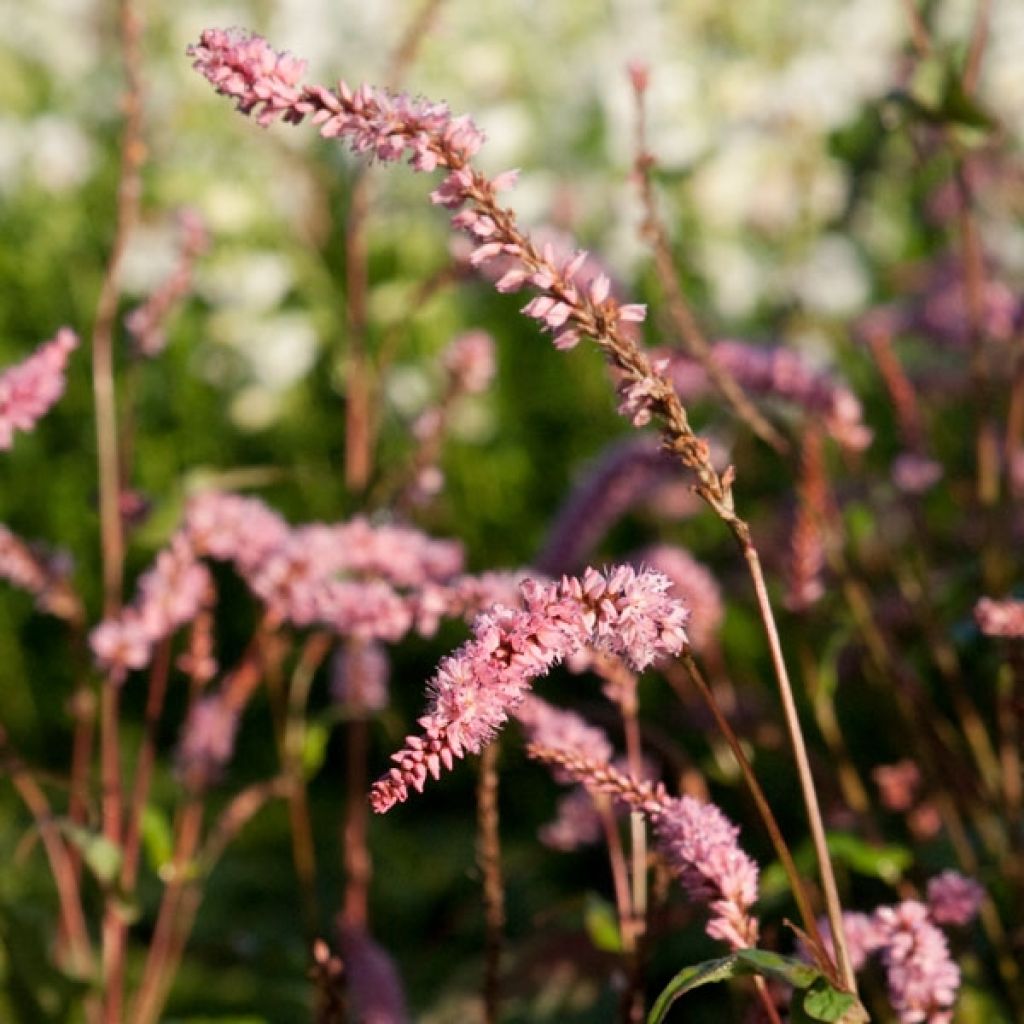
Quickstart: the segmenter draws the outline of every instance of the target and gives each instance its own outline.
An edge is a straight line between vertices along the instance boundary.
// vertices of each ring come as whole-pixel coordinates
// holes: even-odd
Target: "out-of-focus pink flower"
[[[584,787],[578,786],[560,798],[556,808],[555,818],[540,828],[538,839],[547,846],[561,852],[570,852],[584,846],[598,842],[602,834],[602,822],[593,798]]]
[[[875,914],[876,923],[884,938],[880,953],[886,970],[889,996],[901,1024],[949,1024],[960,981],[960,972],[950,955],[946,938],[929,917],[928,907],[917,901],[905,901],[896,906],[880,908]]]
[[[686,643],[684,606],[665,595],[670,581],[656,572],[639,573],[623,565],[604,574],[589,568],[581,578],[564,578],[558,583],[523,582],[521,609],[497,606],[475,620],[472,639],[453,655],[443,660],[428,686],[433,699],[427,713],[419,721],[424,733],[407,738],[404,748],[393,756],[396,765],[372,787],[371,802],[379,813],[408,798],[409,787],[421,791],[429,775],[436,778],[466,752],[478,752],[506,722],[509,714],[523,701],[532,680],[544,675],[573,650],[588,644],[621,656],[640,670],[662,655],[676,652]]]
[[[922,842],[934,838],[942,828],[942,819],[938,807],[931,801],[924,801],[907,814],[907,824],[911,833],[917,840]]]
[[[610,763],[614,755],[614,748],[604,731],[591,725],[575,712],[558,708],[531,694],[525,698],[513,712],[514,716],[523,727],[528,742],[546,748],[567,749],[584,758],[599,763]],[[555,765],[554,772],[556,780],[564,783],[572,780]]]
[[[190,785],[201,788],[217,780],[224,768],[233,756],[238,723],[238,711],[219,694],[201,700],[194,705],[184,724],[179,741],[177,756],[178,773]]]
[[[975,618],[981,631],[987,635],[1013,638],[1024,636],[1024,601],[1012,599],[999,600],[983,597],[977,602],[974,609]]]
[[[212,583],[209,571],[198,559],[184,534],[176,534],[167,549],[160,552],[153,567],[140,578],[136,598],[114,619],[105,620],[90,635],[90,645],[99,664],[106,670],[123,674],[124,670],[141,668],[149,662],[154,646],[194,619],[202,607],[211,601]]]
[[[920,771],[916,763],[907,758],[893,764],[877,766],[872,773],[877,786],[882,804],[887,810],[895,812],[904,812],[910,809],[915,803],[922,779]]]
[[[178,263],[170,275],[143,304],[131,311],[125,318],[125,327],[132,337],[136,352],[148,358],[153,358],[166,347],[166,324],[174,310],[190,291],[195,261],[207,248],[209,241],[204,223],[196,211],[187,209],[180,212],[178,216],[180,239]]]
[[[839,444],[853,451],[861,451],[870,444],[873,435],[863,421],[861,403],[848,387],[825,372],[811,367],[800,353],[786,348],[756,346],[732,340],[723,340],[712,345],[712,359],[749,392],[791,403],[811,414],[821,417],[827,431]],[[712,386],[705,371],[697,361],[681,353],[671,352],[669,374],[683,401],[700,397],[712,392]]]
[[[331,697],[335,703],[359,713],[379,712],[387,706],[389,699],[389,686],[390,664],[386,650],[380,643],[352,641],[339,646],[332,659],[331,672]]]
[[[70,353],[79,345],[78,336],[70,328],[62,327],[53,339],[45,343],[26,359],[0,373],[0,449],[11,449],[15,430],[29,432],[59,399],[65,390],[65,373]]]
[[[116,618],[104,620],[90,634],[89,643],[98,662],[117,677],[122,678],[127,671],[141,669],[149,662],[152,649],[151,634],[136,612],[129,608]]]
[[[943,466],[935,460],[912,452],[904,452],[894,460],[891,469],[891,477],[897,488],[907,494],[916,495],[925,493],[941,480],[943,475]]]
[[[631,436],[609,446],[586,472],[558,513],[535,563],[540,570],[552,574],[577,571],[611,527],[631,509],[648,499],[656,488],[680,476],[678,463],[662,451],[656,439],[648,436]],[[686,484],[687,493],[692,497],[692,489]]]
[[[70,559],[58,553],[46,552],[39,546],[27,544],[4,526],[0,524],[0,576],[17,588],[32,595],[39,609],[61,618],[72,620],[80,618],[82,614],[81,604],[70,583]]]
[[[940,924],[966,925],[976,917],[985,897],[985,890],[979,883],[952,870],[948,870],[929,880],[927,887],[927,902],[933,920]]]
[[[340,927],[339,932],[339,946],[345,970],[346,989],[351,1005],[354,1020],[364,1024],[406,1024],[410,1019],[406,1005],[406,999],[395,964],[385,950],[364,931],[356,928]]]
[[[487,331],[475,330],[458,336],[450,343],[443,356],[443,363],[457,390],[462,393],[473,394],[484,392],[490,385],[496,372],[495,349],[494,339]]]

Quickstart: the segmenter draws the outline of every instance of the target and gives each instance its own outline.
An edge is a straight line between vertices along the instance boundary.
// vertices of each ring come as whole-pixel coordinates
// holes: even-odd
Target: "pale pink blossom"
[[[386,649],[380,643],[352,641],[338,647],[332,659],[330,692],[332,699],[336,704],[357,713],[378,712],[387,707],[389,700],[389,688],[390,664]]]
[[[129,607],[117,617],[105,620],[92,630],[89,637],[90,646],[99,664],[112,673],[115,678],[122,679],[127,671],[140,669],[147,665],[151,656],[153,641],[149,630],[134,610]]]
[[[1024,636],[1024,601],[1013,599],[997,600],[983,596],[975,605],[974,614],[981,632],[989,636],[1015,638]]]
[[[374,785],[371,798],[375,810],[382,813],[408,797],[409,786],[420,792],[429,777],[439,778],[442,767],[451,769],[456,758],[482,750],[527,695],[532,680],[543,675],[581,645],[591,645],[621,656],[641,670],[661,656],[679,651],[685,642],[686,613],[682,605],[666,596],[670,581],[650,570],[639,574],[625,565],[603,573],[589,568],[581,578],[566,577],[557,583],[523,582],[519,610],[498,605],[476,619],[471,640],[443,661],[428,686],[432,699],[426,714],[419,721],[423,734],[407,737],[405,747],[393,756],[396,765]]]
[[[884,938],[880,953],[886,972],[889,996],[901,1024],[949,1024],[952,1020],[952,1010],[960,983],[960,972],[950,955],[947,940],[929,916],[928,907],[917,901],[907,900],[893,907],[881,907],[875,914],[876,923]]]
[[[554,819],[539,829],[539,839],[544,845],[561,852],[570,852],[582,847],[600,841],[603,827],[600,814],[592,797],[582,785],[561,796],[557,804]]]
[[[494,377],[496,370],[494,338],[487,332],[480,329],[457,336],[449,345],[442,358],[445,368],[452,379],[455,389],[461,393],[476,394],[486,391]]]
[[[588,723],[575,712],[558,708],[531,694],[522,701],[513,713],[523,728],[528,743],[551,749],[566,749],[586,759],[599,763],[610,763],[614,755],[614,748],[604,731]],[[555,780],[564,783],[571,780],[554,765]]]
[[[952,870],[948,870],[929,880],[927,887],[927,902],[932,919],[939,924],[966,925],[976,917],[985,897],[985,890],[979,883]]]
[[[887,810],[895,812],[904,812],[910,809],[915,803],[922,780],[920,770],[915,762],[907,758],[893,764],[877,766],[872,773],[875,782],[878,787],[882,804]]]
[[[179,774],[189,785],[200,788],[216,781],[233,755],[238,724],[238,710],[220,695],[203,698],[193,706],[182,728],[177,754],[177,766]]]
[[[209,243],[204,223],[195,210],[185,209],[178,214],[180,240],[178,262],[169,276],[149,297],[144,303],[125,316],[125,326],[133,341],[136,352],[148,358],[157,356],[166,346],[166,325],[173,312],[191,290],[195,261],[205,250]]]
[[[135,599],[113,619],[104,620],[90,635],[90,645],[99,664],[104,670],[124,673],[124,669],[138,669],[148,663],[156,644],[166,639],[192,620],[211,599],[212,581],[208,569],[198,560],[192,547],[183,534],[176,534],[167,548],[159,553],[153,567],[140,578]]]
[[[758,897],[758,869],[756,864],[738,845],[739,829],[713,804],[701,802],[690,796],[670,797],[662,784],[636,779],[606,762],[590,760],[566,745],[552,748],[531,744],[528,748],[529,755],[550,765],[559,767],[573,780],[597,792],[604,793],[644,814],[651,822],[658,849],[690,898],[709,907],[712,915],[706,929],[709,936],[725,942],[734,950],[756,946],[759,928],[751,909]]]
[[[73,620],[80,618],[82,613],[81,604],[70,583],[70,558],[59,553],[48,552],[39,545],[27,543],[10,531],[6,526],[0,525],[0,577],[19,589],[33,596],[39,609],[61,618]]]
[[[36,424],[62,396],[65,388],[65,374],[70,354],[79,344],[78,336],[70,328],[62,327],[53,339],[40,346],[30,356],[0,373],[0,449],[11,449],[15,431],[30,432]]]
[[[756,346],[733,340],[722,340],[712,346],[711,358],[746,391],[792,404],[811,414],[821,417],[828,432],[838,443],[853,451],[863,450],[871,443],[872,433],[864,423],[861,403],[847,386],[823,370],[814,369],[800,353],[788,348]],[[695,359],[678,352],[671,352],[669,375],[683,400],[694,399],[712,393],[713,386],[703,368]]]

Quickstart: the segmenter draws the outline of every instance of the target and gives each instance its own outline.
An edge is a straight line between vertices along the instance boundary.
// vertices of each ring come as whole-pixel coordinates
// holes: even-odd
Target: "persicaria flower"
[[[983,597],[975,604],[974,615],[980,629],[986,635],[1012,638],[1024,636],[1024,601],[1012,599],[999,600]]]
[[[469,394],[481,393],[487,389],[494,377],[496,368],[495,363],[494,340],[487,331],[475,330],[461,335],[454,339],[445,352],[443,358],[444,365],[458,391]]]
[[[929,917],[928,907],[918,901],[908,900],[894,907],[884,907],[875,912],[875,919],[883,939],[881,954],[886,971],[889,996],[901,1024],[950,1024],[960,980],[960,971],[950,955],[946,938]]]
[[[532,743],[527,749],[530,756],[563,770],[569,778],[595,791],[607,794],[645,815],[653,827],[658,849],[690,898],[709,907],[713,914],[705,930],[711,937],[725,942],[733,949],[754,947],[758,939],[758,922],[750,911],[758,896],[758,869],[756,864],[738,845],[739,829],[715,806],[688,796],[670,798],[662,784],[638,780],[608,763],[592,760],[567,745],[547,748]]]
[[[952,870],[948,870],[929,880],[927,887],[927,903],[933,920],[940,924],[966,925],[976,917],[985,896],[985,891],[979,883]]]
[[[421,792],[428,776],[439,777],[442,766],[450,770],[456,758],[481,751],[525,698],[532,680],[542,676],[579,646],[590,645],[621,656],[640,671],[661,656],[680,651],[685,642],[687,613],[682,604],[668,597],[669,580],[654,571],[637,572],[622,565],[606,573],[589,568],[580,578],[565,577],[558,583],[543,584],[529,580],[521,584],[521,609],[497,605],[476,619],[471,640],[442,662],[427,687],[432,699],[427,712],[419,721],[423,734],[407,737],[405,747],[393,756],[396,765],[373,786],[370,800],[379,813],[408,798],[409,786]]]
[[[79,345],[78,336],[70,328],[62,327],[53,339],[45,343],[26,359],[0,373],[0,449],[11,449],[15,430],[29,432],[59,399],[65,390],[65,373],[70,353]]]

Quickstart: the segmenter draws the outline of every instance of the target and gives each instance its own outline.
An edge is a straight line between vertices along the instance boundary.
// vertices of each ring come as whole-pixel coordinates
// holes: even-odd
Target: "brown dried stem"
[[[497,1024],[500,1012],[500,973],[505,921],[505,906],[499,823],[499,778],[497,768],[500,744],[492,741],[481,753],[477,791],[477,864],[482,876],[482,893],[485,921],[484,968],[483,996],[485,1024]]]

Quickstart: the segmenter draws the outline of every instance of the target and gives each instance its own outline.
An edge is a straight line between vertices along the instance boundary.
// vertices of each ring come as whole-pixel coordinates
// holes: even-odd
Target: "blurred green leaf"
[[[147,805],[144,811],[141,826],[142,839],[149,863],[155,872],[159,873],[162,867],[170,861],[173,853],[173,838],[170,824],[166,814],[160,809],[152,805]]]
[[[99,882],[106,887],[113,885],[120,870],[123,858],[123,852],[120,846],[99,833],[89,830],[68,821],[61,821],[61,829],[73,846],[78,849],[86,865]]]
[[[595,948],[604,952],[619,953],[623,950],[618,918],[615,908],[606,900],[594,893],[587,893],[584,910],[584,927]]]
[[[302,763],[304,776],[307,781],[313,779],[319,772],[323,765],[327,750],[330,734],[328,727],[320,722],[309,722],[307,726],[303,737],[302,754]]]

